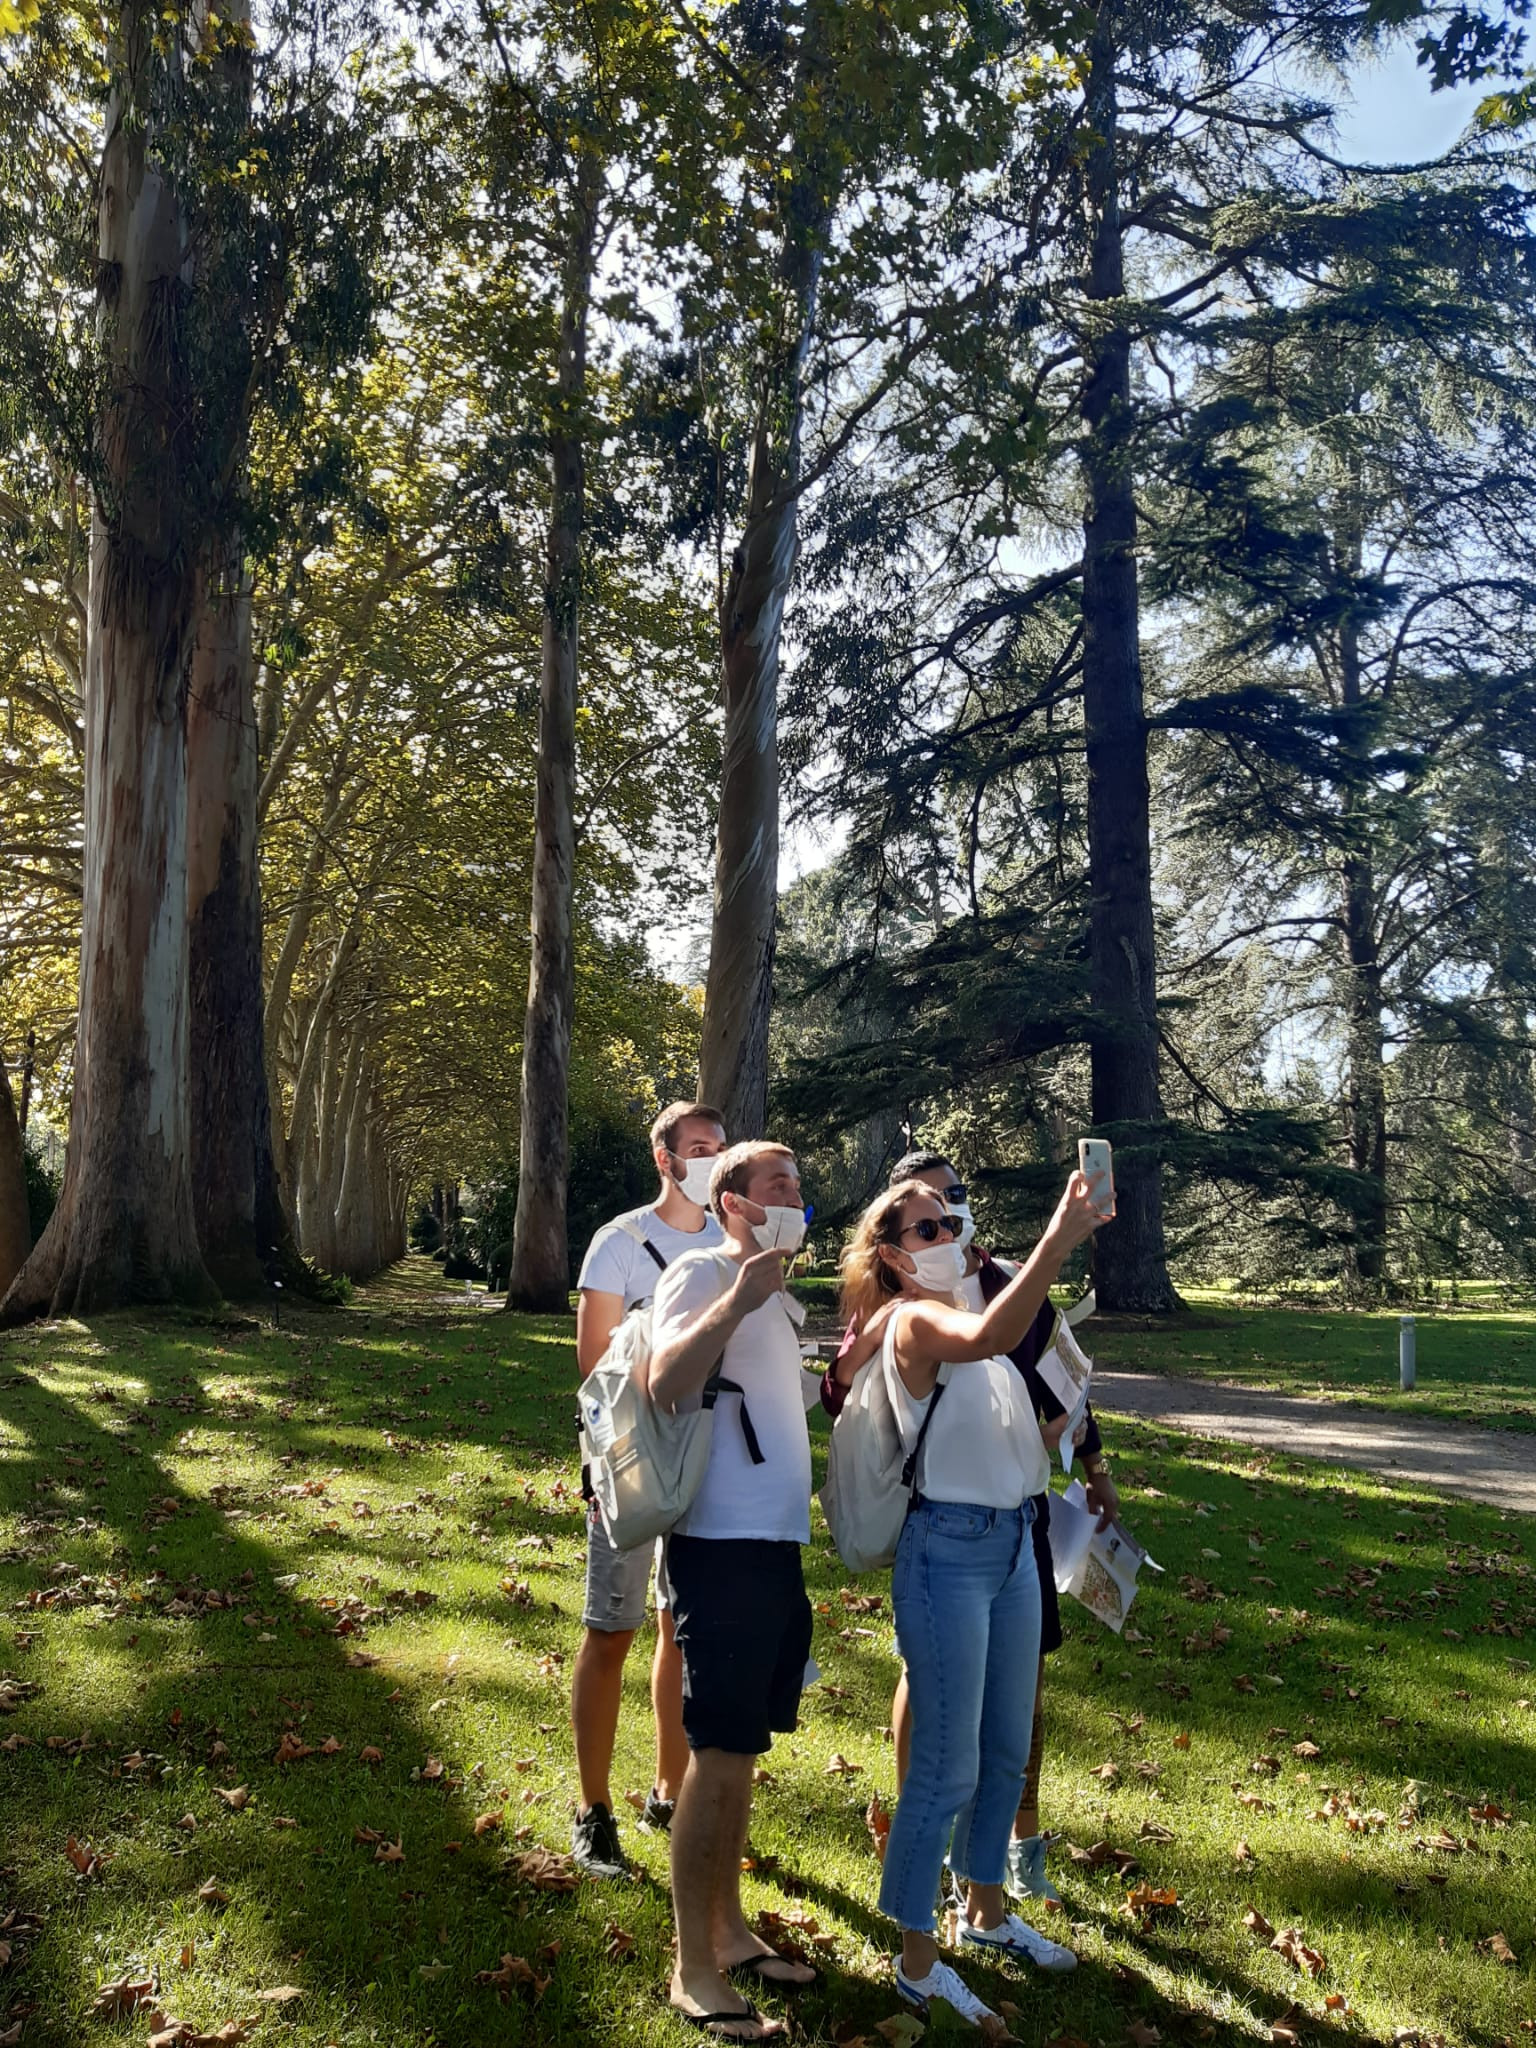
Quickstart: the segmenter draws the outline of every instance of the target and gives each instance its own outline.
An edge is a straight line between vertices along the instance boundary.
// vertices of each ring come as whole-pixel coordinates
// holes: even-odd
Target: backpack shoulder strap
[[[668,1262],[642,1228],[637,1218],[639,1212],[633,1212],[617,1220],[617,1227],[638,1244],[647,1252],[659,1270],[666,1271]]]
[[[901,1470],[901,1485],[909,1491],[909,1506],[915,1506],[919,1497],[917,1474],[923,1445],[954,1367],[946,1363],[940,1366],[934,1388],[912,1449],[904,1461]],[[894,1352],[895,1333],[900,1313],[898,1308],[890,1314],[882,1339],[882,1370],[896,1371]]]

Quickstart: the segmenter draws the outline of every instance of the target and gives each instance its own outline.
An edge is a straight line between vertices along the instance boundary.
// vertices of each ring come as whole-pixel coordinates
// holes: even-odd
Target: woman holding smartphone
[[[1048,1484],[1048,1456],[1032,1406],[1007,1353],[1020,1343],[1069,1255],[1103,1219],[1092,1203],[1084,1175],[1075,1174],[1032,1257],[980,1315],[955,1305],[966,1257],[956,1242],[962,1223],[930,1188],[912,1180],[889,1189],[870,1204],[843,1256],[842,1315],[859,1327],[861,1350],[878,1355],[905,1449],[918,1447],[917,1500],[904,1525],[893,1568],[892,1593],[899,1646],[907,1668],[913,1713],[912,1757],[886,1846],[879,1905],[901,1928],[897,1991],[920,2012],[936,1997],[978,2025],[990,2011],[938,1955],[933,1906],[947,1851],[967,1897],[959,1934],[962,1951],[995,1959],[1010,1955],[1065,1969],[1076,1962],[1068,1949],[1043,1958],[1041,1937],[1006,1911],[1003,1888],[1008,1841],[1028,1760],[1040,1630],[1040,1598],[1030,1526],[1034,1499]]]

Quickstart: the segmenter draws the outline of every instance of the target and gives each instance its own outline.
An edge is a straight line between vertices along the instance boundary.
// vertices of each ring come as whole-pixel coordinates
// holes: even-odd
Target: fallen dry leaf
[[[498,1968],[476,1972],[476,1983],[494,1986],[502,2003],[507,2003],[514,1988],[526,1990],[532,2002],[537,2003],[543,1996],[551,1980],[548,1976],[540,1978],[524,1958],[507,1953],[502,1955]]]
[[[1174,1737],[1172,1746],[1182,1751],[1188,1751],[1191,1745],[1191,1735],[1186,1732],[1182,1732]]]
[[[92,2017],[115,2020],[131,2014],[142,2004],[149,2002],[155,1997],[155,1986],[153,1977],[138,1979],[126,1976],[101,1987],[91,2008]]]
[[[219,1887],[216,1881],[210,1877],[198,1890],[196,1896],[203,1903],[213,1905],[223,1905],[229,1903],[229,1895]]]
[[[82,1844],[71,1834],[67,1839],[64,1853],[81,1876],[92,1877],[100,1874],[109,1856],[91,1849],[88,1844]]]
[[[877,1792],[872,1795],[865,1814],[866,1824],[877,1859],[883,1862],[890,1832],[891,1819]]]
[[[1121,1915],[1147,1923],[1155,1913],[1176,1909],[1179,1894],[1172,1888],[1160,1888],[1141,1883],[1130,1891],[1121,1909]]]
[[[920,2040],[924,2030],[921,2022],[911,2013],[901,2013],[876,2023],[875,2029],[892,2048],[914,2048],[914,2044]]]
[[[580,1881],[579,1875],[569,1855],[555,1853],[543,1848],[537,1848],[523,1853],[514,1860],[513,1868],[515,1876],[539,1889],[560,1892],[574,1892]]]
[[[250,1801],[251,1795],[249,1787],[244,1784],[230,1789],[214,1787],[215,1796],[222,1800],[231,1810],[242,1811]]]
[[[1135,2048],[1155,2048],[1155,2044],[1162,2040],[1161,2030],[1156,2026],[1151,2024],[1133,2020],[1127,2024],[1126,2031],[1127,2037],[1135,2044]]]
[[[279,1745],[274,1757],[274,1762],[282,1764],[301,1760],[315,1754],[314,1750],[291,1731],[285,1731],[280,1739]]]
[[[616,1921],[610,1920],[604,1928],[605,1953],[610,1961],[628,1960],[635,1948],[635,1938]]]
[[[824,1768],[824,1775],[850,1776],[862,1773],[862,1766],[852,1763],[839,1753],[835,1753]]]
[[[374,1859],[375,1863],[395,1864],[404,1862],[403,1839],[392,1842],[381,1840],[376,1847]]]
[[[382,1763],[383,1759],[383,1752],[375,1746],[367,1745],[362,1748],[359,1753],[360,1761],[367,1765],[372,1766]]]
[[[503,1819],[503,1810],[496,1810],[483,1813],[476,1817],[473,1824],[473,1831],[476,1837],[492,1831],[501,1830]]]
[[[1268,1942],[1273,1938],[1275,1931],[1271,1923],[1256,1909],[1249,1909],[1243,1916],[1245,1925],[1255,1937]]]
[[[1301,1929],[1292,1927],[1276,1932],[1270,1942],[1270,1947],[1281,1954],[1297,1968],[1313,1978],[1320,1977],[1326,1971],[1326,1960],[1320,1952],[1306,1945]]]
[[[1479,1950],[1505,1965],[1515,1965],[1518,1958],[1503,1932],[1499,1931],[1476,1944]]]
[[[253,1995],[257,2001],[276,2005],[285,2004],[295,1999],[303,1997],[306,1993],[299,1987],[285,1985],[270,1989],[258,1991]]]

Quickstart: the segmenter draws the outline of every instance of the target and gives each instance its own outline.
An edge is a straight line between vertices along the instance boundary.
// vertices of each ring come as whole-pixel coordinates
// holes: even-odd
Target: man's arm
[[[675,1336],[665,1336],[636,1376],[661,1410],[674,1413],[687,1400],[700,1393],[719,1363],[727,1342],[744,1318],[782,1289],[787,1252],[761,1252],[741,1261],[726,1290]]]
[[[578,1296],[576,1343],[579,1375],[583,1380],[602,1358],[624,1314],[624,1302],[621,1294],[595,1289],[582,1289]]]

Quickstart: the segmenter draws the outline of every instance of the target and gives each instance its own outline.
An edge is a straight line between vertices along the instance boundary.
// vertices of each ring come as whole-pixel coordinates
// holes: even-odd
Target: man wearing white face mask
[[[679,1951],[669,1994],[675,2010],[718,2039],[759,2042],[781,2031],[729,1982],[790,1990],[814,1981],[815,1971],[776,1953],[747,1926],[738,1895],[755,1760],[777,1733],[794,1730],[813,1628],[800,1554],[810,1535],[811,1462],[797,1334],[784,1291],[785,1264],[804,1240],[805,1220],[795,1159],[784,1147],[756,1142],[733,1146],[716,1162],[710,1204],[726,1235],[724,1254],[695,1252],[668,1269],[656,1289],[648,1383],[656,1404],[668,1412],[698,1404],[705,1382],[717,1372],[739,1390],[717,1398],[708,1464],[696,1498],[666,1540],[674,1627],[684,1669],[683,1724],[692,1753],[672,1826],[671,1869]]]
[[[726,1141],[720,1113],[702,1102],[675,1102],[660,1112],[649,1135],[662,1190],[654,1202],[618,1217],[597,1232],[585,1256],[578,1281],[577,1355],[582,1378],[597,1365],[626,1312],[655,1295],[662,1271],[689,1252],[723,1244],[723,1232],[708,1208],[709,1178]],[[589,1509],[584,1632],[573,1669],[571,1711],[581,1797],[573,1827],[573,1856],[580,1868],[597,1877],[620,1877],[628,1868],[613,1815],[609,1778],[618,1727],[625,1659],[644,1618],[652,1568],[651,1550],[616,1551],[592,1503]],[[667,1828],[688,1758],[681,1717],[681,1661],[673,1638],[664,1568],[657,1564],[656,1583],[658,1637],[651,1673],[656,1735],[656,1773],[641,1819],[651,1827]]]

